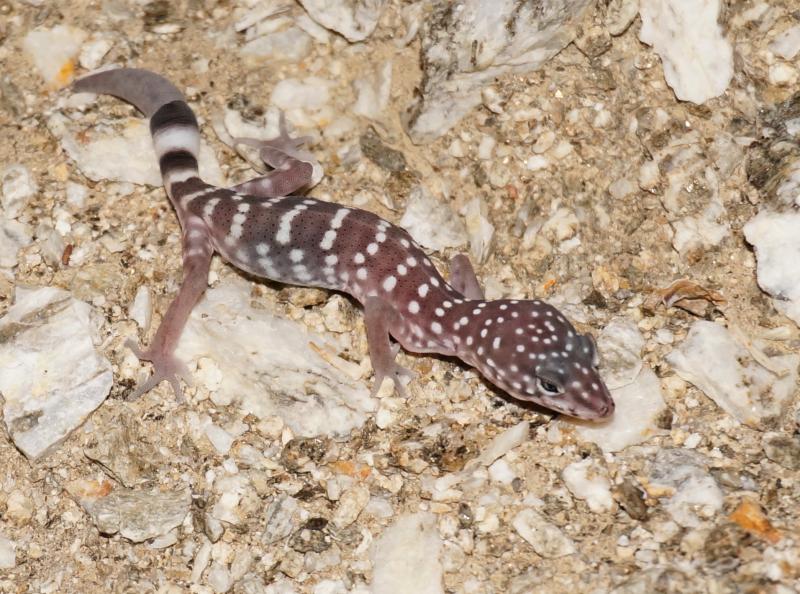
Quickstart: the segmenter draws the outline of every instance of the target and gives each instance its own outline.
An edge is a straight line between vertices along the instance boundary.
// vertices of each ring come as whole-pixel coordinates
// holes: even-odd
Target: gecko
[[[444,279],[425,252],[405,230],[368,211],[308,197],[300,191],[314,185],[324,175],[318,161],[303,147],[307,139],[290,137],[282,115],[279,137],[270,140],[236,139],[258,148],[260,159],[272,169],[267,174],[229,188],[216,187],[201,180],[198,162],[200,135],[198,120],[179,89],[165,78],[153,72],[135,68],[117,68],[88,74],[73,83],[73,91],[112,95],[133,105],[147,117],[166,193],[176,213],[182,232],[183,280],[147,349],[130,340],[127,344],[140,360],[152,363],[151,376],[139,384],[130,398],[137,398],[165,380],[170,383],[178,400],[183,402],[181,380],[191,386],[191,373],[174,352],[190,313],[206,289],[212,255],[216,253],[233,266],[255,276],[294,285],[317,287],[349,294],[363,307],[368,350],[374,375],[373,396],[386,378],[390,378],[401,397],[414,374],[395,361],[401,347],[409,352],[438,354],[457,358],[478,370],[489,382],[516,399],[530,402],[579,419],[601,419],[613,414],[615,404],[598,371],[599,359],[593,336],[579,333],[560,311],[541,300],[504,299],[486,300],[470,260],[462,253],[451,258],[449,282]]]

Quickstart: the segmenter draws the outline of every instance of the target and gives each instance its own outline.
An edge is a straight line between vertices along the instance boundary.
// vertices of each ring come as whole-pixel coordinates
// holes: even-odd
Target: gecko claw
[[[150,361],[153,367],[153,371],[150,377],[139,383],[134,391],[127,399],[131,401],[136,400],[159,384],[163,381],[169,381],[178,403],[182,404],[186,402],[180,383],[181,379],[189,386],[193,385],[192,376],[187,366],[171,353],[155,352],[151,349],[142,350],[136,342],[130,339],[125,342],[125,346],[130,349],[140,361]]]

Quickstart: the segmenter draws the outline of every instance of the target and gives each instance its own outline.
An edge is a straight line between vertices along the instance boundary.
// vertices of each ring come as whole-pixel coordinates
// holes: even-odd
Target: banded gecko
[[[374,373],[373,394],[385,378],[392,378],[399,394],[406,395],[402,380],[413,375],[395,361],[400,346],[409,351],[453,356],[476,368],[491,382],[518,400],[533,402],[558,412],[584,419],[605,418],[614,412],[614,403],[598,372],[598,356],[593,338],[579,333],[557,309],[539,300],[486,300],[467,256],[457,255],[451,261],[450,283],[446,282],[409,233],[372,213],[292,193],[318,182],[323,173],[317,163],[302,147],[304,139],[290,138],[282,121],[280,137],[266,141],[239,139],[259,149],[261,159],[273,169],[269,174],[230,188],[219,188],[201,181],[198,165],[200,134],[196,117],[179,90],[162,76],[142,69],[120,68],[90,74],[74,82],[74,91],[113,95],[131,103],[148,118],[166,192],[177,214],[183,234],[183,281],[148,349],[129,344],[140,360],[152,362],[153,374],[136,388],[133,399],[167,379],[179,400],[183,400],[180,379],[189,384],[192,376],[174,352],[191,311],[206,289],[212,255],[216,252],[231,264],[255,276],[298,285],[320,287],[348,293],[363,305],[369,353]]]

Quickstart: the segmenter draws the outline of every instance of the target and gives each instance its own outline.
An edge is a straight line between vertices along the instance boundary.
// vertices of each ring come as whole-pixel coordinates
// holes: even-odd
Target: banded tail
[[[199,176],[198,161],[200,135],[197,119],[178,88],[166,79],[150,71],[133,68],[120,68],[92,73],[77,80],[73,85],[73,91],[112,95],[132,104],[150,119],[150,128],[164,184],[170,197],[172,184]]]

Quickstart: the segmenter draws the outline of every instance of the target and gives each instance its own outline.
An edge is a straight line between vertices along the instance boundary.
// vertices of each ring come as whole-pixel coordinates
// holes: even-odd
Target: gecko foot
[[[312,155],[301,149],[313,139],[309,136],[291,137],[288,131],[285,115],[281,111],[279,125],[279,136],[265,140],[246,137],[234,137],[234,143],[247,145],[259,149],[261,159],[268,165],[276,169],[284,167],[292,157],[301,157],[300,161],[317,162]]]
[[[385,378],[391,378],[398,394],[402,399],[407,399],[408,395],[404,385],[415,378],[417,374],[413,371],[394,362],[394,358],[400,350],[398,343],[391,346],[392,352],[392,362],[389,369],[374,369],[374,382],[370,396],[375,398]]]
[[[153,348],[142,350],[135,341],[128,339],[125,344],[140,360],[152,362],[153,371],[150,377],[140,383],[128,399],[135,400],[165,380],[169,382],[174,392],[177,401],[182,404],[185,400],[180,383],[182,379],[187,385],[192,386],[191,373],[186,365],[173,354],[156,351]]]

